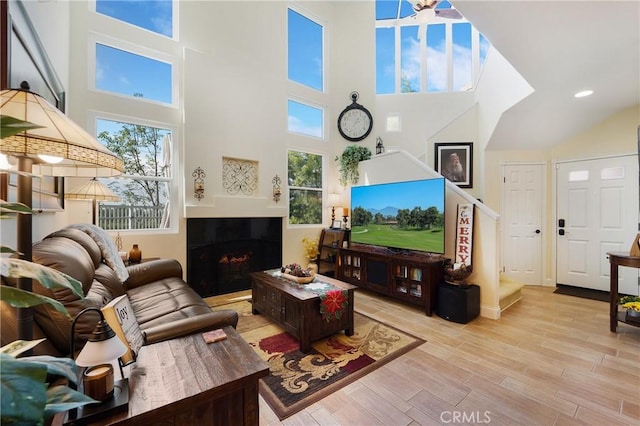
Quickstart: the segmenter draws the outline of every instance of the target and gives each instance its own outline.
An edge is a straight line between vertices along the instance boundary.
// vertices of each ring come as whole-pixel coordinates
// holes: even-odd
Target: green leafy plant
[[[636,296],[626,295],[628,296],[624,296],[620,297],[618,304],[623,306],[622,307],[628,310],[633,310],[637,312],[640,312],[640,296]]]
[[[74,384],[77,380],[77,368],[73,359],[48,356],[34,356],[18,357],[23,353],[31,349],[45,339],[33,341],[18,340],[0,348],[0,366],[1,424],[44,424],[44,419],[52,416],[56,413],[70,410],[97,401],[64,385],[50,386],[49,377],[60,377]],[[82,287],[80,282],[65,274],[48,267],[7,255],[20,254],[7,246],[0,246],[0,252],[4,255],[0,260],[0,275],[6,278],[29,278],[37,280],[46,288],[68,288],[76,295],[83,297]],[[0,285],[0,300],[16,308],[26,308],[45,303],[50,305],[70,318],[69,313],[63,305],[54,299],[7,285]],[[21,203],[9,203],[0,199],[0,219],[12,217],[16,214],[31,214],[31,209]]]
[[[371,159],[372,154],[369,148],[365,146],[353,145],[348,145],[340,156],[336,156],[335,160],[339,163],[340,182],[342,186],[346,186],[349,183],[356,184],[359,179],[358,165],[360,161]]]
[[[43,127],[42,126],[26,121],[15,118],[11,116],[4,115],[0,115],[0,120],[1,124],[0,129],[0,139],[4,139],[14,135],[24,130],[39,128]]]

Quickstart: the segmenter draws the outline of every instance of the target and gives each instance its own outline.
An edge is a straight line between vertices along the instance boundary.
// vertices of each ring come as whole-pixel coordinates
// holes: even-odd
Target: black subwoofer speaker
[[[477,317],[480,312],[480,289],[478,285],[473,284],[463,287],[443,282],[438,287],[437,315],[445,319],[454,322],[465,324]]]

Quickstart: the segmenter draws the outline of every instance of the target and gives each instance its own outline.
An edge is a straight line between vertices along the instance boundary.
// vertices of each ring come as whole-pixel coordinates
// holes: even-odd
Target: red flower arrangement
[[[320,308],[320,312],[324,320],[328,321],[334,318],[339,319],[348,304],[348,300],[347,298],[348,292],[343,290],[336,289],[328,291],[324,294],[319,296],[321,300]]]

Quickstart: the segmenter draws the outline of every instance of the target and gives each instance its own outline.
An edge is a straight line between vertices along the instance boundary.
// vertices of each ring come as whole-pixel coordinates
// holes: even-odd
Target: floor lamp
[[[29,91],[29,83],[23,82],[20,89],[5,89],[0,92],[0,113],[2,121],[16,119],[37,126],[0,138],[0,153],[17,158],[18,169],[17,192],[17,202],[32,207],[32,173],[48,176],[65,176],[105,177],[119,175],[124,169],[123,161],[101,144],[92,136],[40,96]],[[32,261],[32,215],[22,214],[17,216],[17,250],[23,253],[22,259]],[[33,320],[31,308],[18,308],[18,339],[31,340],[33,335]],[[32,291],[32,279],[22,278],[18,280],[18,289]]]
[[[97,201],[120,201],[119,197],[105,185],[94,177],[84,184],[65,192],[65,199],[88,200],[92,200],[92,223],[96,226],[98,222],[97,207]]]

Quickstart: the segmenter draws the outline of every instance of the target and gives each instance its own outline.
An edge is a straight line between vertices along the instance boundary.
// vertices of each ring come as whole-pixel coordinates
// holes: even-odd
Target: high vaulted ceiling
[[[541,149],[548,148],[590,128],[618,111],[640,103],[640,0],[578,1],[559,0],[553,1],[505,1],[451,0],[452,4],[472,23],[513,66],[533,88],[535,92],[504,113],[489,141],[487,149]],[[587,98],[575,99],[573,93],[589,88],[595,93]]]

